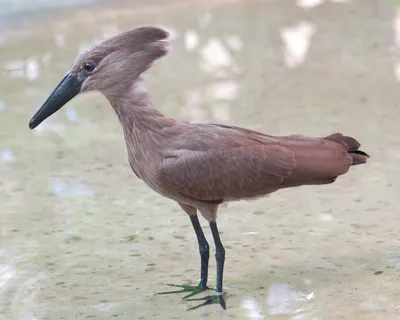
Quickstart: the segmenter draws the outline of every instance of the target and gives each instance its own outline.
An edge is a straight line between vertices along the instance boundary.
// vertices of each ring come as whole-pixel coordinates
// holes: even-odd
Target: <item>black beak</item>
[[[29,123],[29,128],[33,129],[36,127],[47,118],[64,106],[68,102],[73,98],[80,92],[84,79],[80,79],[75,75],[68,72],[64,77],[41,107],[32,118]]]

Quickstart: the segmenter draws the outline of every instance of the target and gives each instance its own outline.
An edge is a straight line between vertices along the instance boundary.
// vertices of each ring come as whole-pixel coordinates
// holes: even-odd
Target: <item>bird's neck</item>
[[[143,79],[139,78],[130,89],[125,92],[118,93],[117,95],[109,95],[105,94],[110,103],[113,107],[124,129],[130,132],[138,134],[145,134],[162,132],[164,128],[172,125],[175,121],[164,116],[163,114],[153,107],[151,100]]]
[[[123,129],[128,150],[129,158],[132,167],[141,165],[144,163],[151,164],[151,162],[156,160],[158,150],[161,150],[165,140],[168,136],[167,132],[170,127],[175,125],[176,121],[166,117],[163,114],[153,107],[150,97],[146,89],[143,80],[135,83],[130,91],[116,97],[107,96],[107,98],[117,114]]]

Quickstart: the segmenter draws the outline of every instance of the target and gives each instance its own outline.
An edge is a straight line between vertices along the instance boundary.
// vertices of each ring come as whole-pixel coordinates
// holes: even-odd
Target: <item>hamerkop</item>
[[[350,166],[365,163],[369,157],[365,152],[359,150],[360,145],[354,138],[337,133],[321,138],[313,138],[300,135],[272,136],[259,132],[234,126],[217,124],[196,124],[176,121],[163,115],[153,107],[142,76],[155,60],[165,55],[168,50],[167,31],[154,27],[138,27],[102,41],[80,54],[60,82],[28,124],[32,130],[77,95],[92,90],[98,90],[106,97],[118,116],[124,132],[130,166],[136,175],[151,188],[163,196],[176,201],[189,216],[197,237],[201,260],[201,278],[198,286],[177,286],[184,289],[172,292],[191,292],[187,297],[207,289],[209,254],[209,245],[203,233],[197,215],[198,210],[209,223],[216,249],[217,272],[215,294],[205,297],[202,304],[217,303],[226,308],[222,297],[225,251],[220,239],[216,221],[219,205],[225,202],[257,198],[284,188],[306,185],[319,185],[332,183],[339,176],[348,172]]]

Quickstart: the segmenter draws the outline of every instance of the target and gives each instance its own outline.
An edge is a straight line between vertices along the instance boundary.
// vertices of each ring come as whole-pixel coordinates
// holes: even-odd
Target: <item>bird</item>
[[[281,189],[306,185],[323,185],[333,183],[338,177],[347,173],[352,166],[366,163],[369,155],[360,149],[360,143],[354,138],[338,133],[331,134],[324,137],[309,137],[302,135],[274,136],[237,126],[213,123],[192,123],[175,120],[164,115],[153,106],[150,95],[146,87],[145,74],[155,61],[165,56],[169,51],[169,33],[166,29],[155,26],[138,26],[98,42],[79,54],[60,82],[31,119],[28,126],[33,129],[79,94],[91,91],[98,91],[104,95],[116,113],[123,130],[130,167],[139,179],[160,195],[177,202],[181,208],[189,217],[197,238],[200,256],[200,279],[198,285],[174,285],[181,290],[164,293],[186,292],[185,300],[202,300],[201,306],[208,304],[218,304],[226,310],[223,286],[225,252],[217,225],[217,214],[219,206],[224,203],[263,197]],[[215,246],[216,272],[216,286],[213,294],[197,299],[190,297],[208,289],[209,245],[199,222],[198,213],[206,219],[210,227]]]

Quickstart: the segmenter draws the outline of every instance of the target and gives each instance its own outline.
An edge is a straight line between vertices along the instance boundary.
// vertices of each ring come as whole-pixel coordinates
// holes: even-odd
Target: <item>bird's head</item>
[[[98,43],[89,48],[78,56],[59,84],[56,87],[42,106],[32,118],[29,123],[29,127],[33,129],[50,116],[57,111],[73,98],[80,93],[93,90],[98,90],[107,97],[119,96],[131,88],[138,79],[140,75],[144,72],[151,66],[153,61],[163,56],[168,52],[167,31],[156,27],[140,27],[126,31]]]

